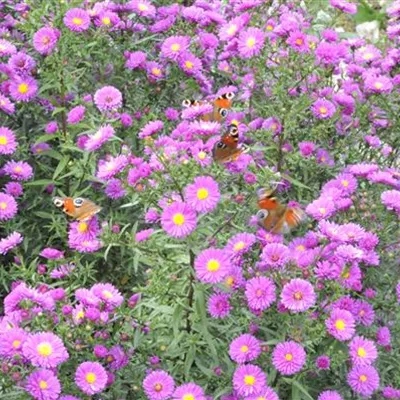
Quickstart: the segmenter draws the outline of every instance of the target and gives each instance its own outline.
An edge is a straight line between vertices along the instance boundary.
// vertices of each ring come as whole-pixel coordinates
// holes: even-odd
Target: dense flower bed
[[[252,0],[173,2],[125,1],[5,1],[0,2],[0,276],[2,301],[0,323],[0,395],[21,399],[60,400],[88,399],[211,400],[343,399],[370,398],[400,399],[399,334],[400,139],[398,122],[400,73],[400,1],[388,2],[378,15],[381,26],[381,40],[373,42],[339,28],[344,21],[358,19],[361,11],[375,12],[366,1],[329,0],[323,10],[313,2]]]

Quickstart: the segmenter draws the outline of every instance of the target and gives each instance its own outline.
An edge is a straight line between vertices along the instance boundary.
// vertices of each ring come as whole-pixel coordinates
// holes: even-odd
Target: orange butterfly
[[[217,97],[211,104],[213,105],[213,111],[207,114],[201,116],[200,119],[204,121],[215,121],[219,122],[228,115],[228,111],[232,106],[232,100],[235,95],[233,92],[229,92]],[[183,107],[199,106],[208,102],[204,101],[191,100],[187,99],[182,102]]]
[[[82,198],[60,197],[53,197],[53,204],[58,208],[62,208],[63,212],[76,220],[80,221],[84,221],[88,220],[96,214],[100,212],[101,208],[91,201],[87,199]]]
[[[280,203],[275,196],[276,189],[270,190],[262,188],[257,191],[258,199],[258,206],[260,209],[256,214],[259,225],[274,234],[287,233],[299,225],[305,218],[305,213],[300,207],[289,207]]]
[[[221,140],[215,143],[213,150],[213,157],[214,161],[221,163],[226,163],[234,161],[238,158],[240,154],[248,152],[248,148],[244,146],[239,146],[238,128],[235,124],[231,124],[228,128],[228,132],[223,135]]]

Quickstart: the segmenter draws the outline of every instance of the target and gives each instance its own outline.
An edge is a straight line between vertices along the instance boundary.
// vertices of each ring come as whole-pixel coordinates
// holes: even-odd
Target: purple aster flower
[[[265,38],[265,34],[260,28],[251,27],[246,30],[241,32],[238,39],[238,48],[240,56],[244,58],[250,58],[259,55],[264,46]]]
[[[18,144],[14,133],[12,130],[6,127],[0,127],[0,154],[3,155],[9,155],[14,153],[16,149]]]
[[[78,367],[75,373],[75,382],[81,391],[88,395],[93,395],[101,392],[105,389],[107,381],[107,372],[101,364],[97,362],[82,362]]]
[[[56,46],[61,33],[58,29],[53,28],[49,27],[43,27],[36,32],[33,37],[33,45],[36,51],[43,55],[49,55]]]
[[[390,210],[393,210],[400,214],[400,191],[398,190],[386,190],[388,191],[384,191],[381,195],[381,200],[384,205]],[[0,135],[0,139],[1,141],[1,137]]]
[[[279,269],[284,267],[289,260],[289,249],[284,245],[280,243],[271,243],[264,246],[261,256],[262,263],[266,265],[269,268]]]
[[[82,32],[88,30],[90,26],[90,16],[86,10],[79,8],[73,8],[68,10],[64,16],[63,21],[66,27],[70,30],[74,32]]]
[[[197,118],[203,115],[208,115],[213,113],[214,108],[212,104],[208,103],[197,104],[192,106],[188,107],[182,111],[182,118],[186,120],[192,120]],[[194,128],[195,133],[199,134]]]
[[[108,180],[110,179],[122,171],[128,164],[128,158],[124,155],[120,155],[115,157],[110,157],[107,161],[103,161],[99,162],[98,169],[96,176],[102,180]]]
[[[25,390],[35,399],[46,400],[58,400],[61,392],[61,386],[59,381],[55,373],[50,370],[44,369],[40,369],[31,373],[27,378],[25,386]]]
[[[162,227],[166,232],[170,236],[177,238],[182,238],[187,236],[193,232],[197,225],[196,212],[187,204],[179,201],[175,201],[168,207],[164,209],[161,218],[161,223]]]
[[[321,370],[328,370],[330,367],[330,359],[329,357],[325,355],[318,356],[315,363],[317,368]]]
[[[226,293],[216,293],[211,295],[208,301],[208,311],[212,318],[224,318],[229,315],[232,308],[229,301],[230,295]]]
[[[52,121],[48,123],[45,128],[45,132],[48,134],[53,134],[57,132],[58,130],[58,126],[56,121]]]
[[[154,233],[154,229],[145,229],[147,230],[138,231],[135,235],[135,240],[137,243],[145,241]]]
[[[300,142],[299,145],[299,149],[302,156],[307,158],[311,156],[314,153],[315,149],[315,144],[312,142]]]
[[[83,120],[84,118],[85,113],[86,109],[84,106],[80,105],[75,107],[70,110],[67,116],[67,120],[68,124],[73,125],[77,124]]]
[[[189,47],[190,43],[190,36],[171,36],[164,41],[161,47],[161,54],[165,57],[176,61]]]
[[[129,358],[127,354],[125,352],[122,346],[118,345],[114,345],[109,351],[106,359],[108,363],[111,370],[116,371],[121,369],[125,367],[129,362]]]
[[[185,190],[185,198],[187,203],[196,211],[200,213],[206,213],[212,211],[216,207],[218,203],[220,198],[220,194],[218,184],[213,178],[205,176],[195,177],[193,184],[187,186]]]
[[[374,321],[375,317],[375,313],[372,305],[365,301],[361,300],[357,300],[356,299],[353,313],[355,317],[357,322],[360,323],[365,326],[371,326]]]
[[[335,391],[328,390],[323,392],[319,395],[319,396],[317,400],[344,400],[342,396],[337,392]]]
[[[303,367],[306,361],[306,353],[301,345],[293,341],[286,341],[288,342],[279,343],[275,348],[272,354],[272,361],[275,368],[283,375],[291,375],[295,374],[300,371]]]
[[[15,111],[15,105],[6,97],[0,93],[0,110],[4,111],[7,114],[13,114]]]
[[[0,335],[0,356],[8,359],[12,359],[16,356],[22,356],[22,348],[29,335],[26,331],[20,328],[16,327],[14,328],[8,329],[6,333]]]
[[[146,124],[141,130],[137,136],[141,139],[151,136],[160,131],[164,128],[164,124],[161,120],[157,120],[155,121],[151,121]]]
[[[39,143],[35,145],[33,145],[31,146],[31,150],[33,154],[38,155],[42,154],[42,153],[47,151],[51,149],[51,147],[49,144],[45,143]]]
[[[44,248],[39,255],[43,257],[48,259],[55,260],[63,259],[64,257],[64,251],[61,251],[54,248]]]
[[[274,282],[270,278],[262,277],[255,277],[246,282],[245,294],[247,299],[248,305],[252,310],[258,311],[262,311],[270,307],[272,303],[276,300],[276,290]]]
[[[203,390],[201,387],[194,383],[190,382],[182,385],[176,388],[175,392],[173,394],[173,400],[206,400],[206,398]]]
[[[61,339],[51,332],[41,332],[30,335],[24,344],[23,349],[23,355],[33,364],[31,365],[47,368],[54,368],[68,359],[69,355]]]
[[[155,81],[162,79],[164,76],[163,67],[159,63],[152,61],[146,63],[146,69],[149,79]]]
[[[387,386],[383,388],[382,393],[383,397],[386,399],[400,399],[400,389],[396,389],[392,387],[388,386]]]
[[[14,232],[2,239],[0,239],[0,254],[4,255],[20,244],[23,240],[23,236],[19,233],[18,232]]]
[[[355,336],[352,340],[349,345],[349,352],[350,358],[354,366],[361,365],[361,366],[370,365],[377,359],[378,353],[375,345],[373,341],[365,339],[361,336]]]
[[[391,333],[388,327],[382,327],[377,330],[376,337],[377,343],[382,346],[386,346],[390,345],[391,341]]]
[[[282,290],[281,297],[282,304],[288,309],[294,312],[303,312],[307,310],[315,304],[316,300],[316,296],[313,287],[311,283],[305,280],[296,278],[285,284]]]
[[[18,208],[17,203],[13,197],[7,194],[0,193],[0,221],[5,221],[11,219],[17,214]]]
[[[311,110],[316,118],[321,119],[328,119],[332,117],[335,113],[336,109],[335,105],[331,102],[327,100],[323,99],[319,99],[312,105]]]
[[[17,48],[11,43],[8,41],[4,39],[0,39],[0,57],[3,57],[12,55],[16,53],[17,52]]]
[[[34,98],[35,98],[38,92],[38,86],[37,81],[33,78],[29,76],[17,76],[11,80],[10,86],[9,88],[11,97],[17,101],[28,102]]]
[[[232,341],[229,348],[229,354],[232,360],[240,364],[252,361],[258,358],[261,353],[261,348],[259,340],[253,336],[249,334],[243,334],[237,338]]]
[[[179,66],[188,76],[192,76],[197,74],[202,68],[202,61],[190,52],[185,52],[180,56],[179,61]]]
[[[102,112],[116,110],[122,106],[122,95],[119,90],[112,86],[106,86],[96,91],[94,97],[94,101],[98,109]]]
[[[393,88],[393,85],[391,79],[385,76],[381,75],[369,74],[365,79],[364,84],[365,88],[368,93],[379,94],[385,93],[387,94],[391,92]]]
[[[18,162],[13,160],[11,160],[7,162],[3,168],[5,174],[9,176],[13,179],[20,181],[25,181],[30,179],[33,175],[33,169],[28,163],[21,161]]]
[[[353,391],[361,395],[366,397],[370,397],[378,388],[380,382],[378,373],[374,367],[370,366],[355,366],[349,373],[347,377],[347,381]]]
[[[301,53],[308,53],[310,49],[306,34],[298,30],[297,30],[290,33],[288,38],[286,42],[295,51]]]
[[[340,341],[344,341],[348,340],[352,338],[355,332],[355,321],[353,315],[349,311],[337,308],[332,310],[329,318],[325,322],[328,333]]]
[[[90,291],[95,296],[103,302],[106,306],[106,311],[110,311],[119,306],[123,303],[123,297],[119,291],[110,283],[98,283],[93,286]]]
[[[133,0],[128,3],[129,5],[129,9],[131,10],[140,16],[150,18],[154,17],[156,13],[156,9],[151,3],[146,0]]]
[[[69,240],[68,244],[71,249],[74,249],[82,253],[90,253],[98,251],[103,245],[103,243],[96,239],[92,239],[94,240],[87,240],[81,241]]]
[[[162,370],[158,370],[149,373],[145,378],[143,382],[143,388],[146,395],[149,400],[165,400],[170,398],[174,392],[174,388],[175,384],[173,378],[166,372]]]
[[[252,247],[256,240],[255,235],[247,233],[240,233],[235,235],[230,239],[225,247],[225,250],[231,257],[244,254]]]
[[[335,206],[333,201],[323,197],[320,198],[316,200],[315,200],[306,207],[306,213],[310,215],[315,219],[319,221],[328,218],[334,214],[335,210]]]
[[[241,15],[241,16],[234,18],[230,21],[222,26],[219,31],[219,36],[221,40],[230,42],[237,34],[247,23],[248,21],[245,15]]]
[[[107,184],[106,188],[105,189],[105,193],[109,198],[114,199],[118,199],[124,197],[127,193],[123,186],[122,181],[118,179],[114,178],[112,178]]]
[[[115,132],[113,127],[110,125],[106,125],[99,128],[99,129],[95,134],[91,135],[89,135],[84,145],[85,150],[90,152],[93,151],[98,150],[105,143],[111,138],[113,137]]]
[[[233,386],[235,390],[241,396],[249,396],[257,394],[266,388],[266,374],[262,371],[260,367],[250,364],[239,366],[235,371],[233,375]]]
[[[139,68],[143,68],[145,65],[147,58],[147,54],[141,51],[137,51],[135,52],[129,53],[129,55],[125,63],[125,67],[130,70],[133,70]]]
[[[165,117],[170,121],[177,121],[179,118],[179,112],[175,109],[171,107],[168,107],[165,111]]]
[[[23,52],[18,52],[10,57],[8,61],[8,64],[17,75],[25,76],[23,75],[29,75],[34,68],[35,68],[36,64],[35,60],[30,56]]]
[[[195,260],[194,266],[196,274],[197,279],[204,283],[210,283],[214,284],[223,281],[224,277],[227,275],[229,267],[229,261],[225,254],[223,250],[213,248],[209,248],[204,250],[198,254]]]
[[[345,0],[329,0],[330,5],[335,8],[336,8],[345,13],[350,14],[356,14],[357,12],[357,5],[356,3],[352,3]]]

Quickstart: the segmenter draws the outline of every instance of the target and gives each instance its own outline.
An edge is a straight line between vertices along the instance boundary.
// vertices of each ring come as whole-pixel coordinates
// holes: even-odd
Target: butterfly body
[[[85,221],[91,218],[96,214],[101,211],[101,207],[98,206],[93,202],[87,199],[82,198],[60,197],[53,197],[53,203],[57,208],[61,208],[64,213],[76,220],[81,221]]]
[[[267,230],[274,234],[287,233],[298,226],[305,218],[305,212],[299,207],[291,207],[281,204],[274,195],[274,191],[268,191],[264,189],[260,189],[258,192],[258,205],[260,209],[257,213],[258,224]]]
[[[236,125],[233,124],[229,126],[228,130],[217,143],[215,143],[213,150],[213,158],[216,162],[223,163],[234,161],[243,153],[247,151],[247,148],[239,146],[239,142],[238,129]]]
[[[234,97],[234,92],[229,92],[217,97],[214,101],[210,102],[213,106],[213,110],[209,113],[205,114],[200,117],[201,120],[206,121],[215,122],[213,121],[219,122],[223,120],[227,115],[229,110],[232,106],[232,100]],[[183,107],[194,107],[209,103],[206,101],[202,101],[186,99],[182,102]]]

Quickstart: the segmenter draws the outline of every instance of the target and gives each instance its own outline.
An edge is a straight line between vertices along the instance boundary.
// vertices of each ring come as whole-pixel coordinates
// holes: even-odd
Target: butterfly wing
[[[272,233],[287,233],[298,226],[305,218],[305,214],[303,210],[298,207],[288,207],[285,211],[283,216],[277,222],[272,231]]]
[[[233,99],[235,95],[233,92],[229,92],[217,97],[218,98],[214,100],[214,106],[218,107],[216,108],[230,109],[232,106],[232,99]]]
[[[238,128],[234,125],[229,125],[228,132],[223,135],[220,141],[216,143],[213,150],[213,154],[214,160],[221,163],[225,163],[236,160],[239,156],[246,149],[238,147],[239,136],[238,135]]]
[[[87,199],[81,199],[83,200],[82,204],[78,207],[75,203],[75,209],[73,217],[77,220],[80,221],[85,221],[90,219],[91,218],[96,214],[101,211],[101,207],[97,205],[93,202]]]

